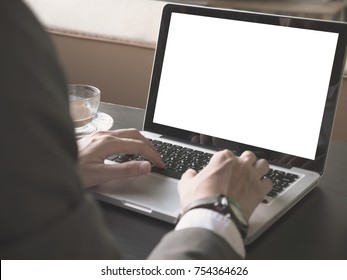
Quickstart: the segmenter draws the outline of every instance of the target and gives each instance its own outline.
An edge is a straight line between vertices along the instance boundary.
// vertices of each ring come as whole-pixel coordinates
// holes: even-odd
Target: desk
[[[347,259],[347,142],[333,142],[329,154],[326,172],[318,186],[252,244],[246,247],[248,259]],[[108,225],[117,240],[125,259],[144,259],[164,234],[173,229],[173,225],[114,206],[102,203],[101,205]],[[100,104],[100,111],[107,113],[114,118],[114,129],[134,127],[141,130],[145,110],[104,103]]]

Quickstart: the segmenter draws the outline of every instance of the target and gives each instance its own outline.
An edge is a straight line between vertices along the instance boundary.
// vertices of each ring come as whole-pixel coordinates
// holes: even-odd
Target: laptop
[[[204,155],[210,155],[221,149],[229,149],[239,156],[245,150],[252,150],[258,157],[267,159],[276,175],[271,175],[274,182],[279,181],[280,185],[269,193],[251,216],[246,244],[251,243],[317,185],[323,174],[328,152],[334,117],[343,75],[347,40],[347,25],[342,23],[241,11],[216,9],[183,5],[169,4],[164,6],[154,62],[144,124],[142,133],[158,147],[177,145],[185,150],[197,150]],[[168,222],[175,223],[180,212],[180,206],[177,185],[178,179],[153,172],[147,175],[122,182],[110,182],[94,189],[94,194],[100,200]],[[117,162],[117,158],[129,155],[116,155],[107,162]]]

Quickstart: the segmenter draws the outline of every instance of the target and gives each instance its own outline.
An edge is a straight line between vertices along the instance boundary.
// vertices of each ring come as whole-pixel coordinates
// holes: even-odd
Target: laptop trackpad
[[[106,202],[112,203],[116,205],[131,209],[152,216],[169,221],[173,220],[178,216],[180,209],[180,203],[177,188],[177,180],[152,173],[147,175],[130,179],[123,179],[109,182],[93,189],[97,198]],[[161,217],[162,214],[165,217]],[[169,216],[166,219],[165,216]]]

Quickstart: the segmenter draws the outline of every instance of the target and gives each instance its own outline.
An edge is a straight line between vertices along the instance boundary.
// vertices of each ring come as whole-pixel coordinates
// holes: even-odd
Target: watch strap
[[[217,212],[227,217],[233,221],[237,227],[243,239],[246,238],[248,229],[248,223],[245,218],[241,220],[238,216],[242,215],[242,211],[237,203],[232,199],[222,194],[211,196],[196,200],[186,207],[180,216],[184,215],[188,211],[199,208],[209,209]],[[238,215],[234,211],[235,207],[239,211]]]

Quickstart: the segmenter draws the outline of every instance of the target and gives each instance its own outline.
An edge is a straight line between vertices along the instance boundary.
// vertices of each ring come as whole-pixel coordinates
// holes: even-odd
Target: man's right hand
[[[184,173],[178,185],[182,210],[195,200],[214,195],[221,194],[231,197],[239,204],[246,217],[249,218],[255,209],[261,202],[266,194],[272,187],[272,183],[270,179],[264,178],[264,175],[268,172],[269,168],[267,161],[263,159],[257,160],[256,156],[251,151],[245,151],[240,157],[236,157],[230,150],[225,150],[216,153],[211,159],[209,164],[199,173],[194,170],[190,169]]]

